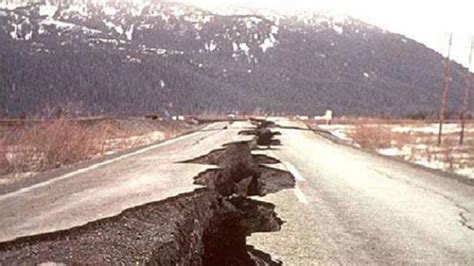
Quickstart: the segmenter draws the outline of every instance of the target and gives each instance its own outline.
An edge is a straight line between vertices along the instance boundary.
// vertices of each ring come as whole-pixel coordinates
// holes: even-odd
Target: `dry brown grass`
[[[393,156],[432,168],[455,172],[463,171],[464,175],[473,175],[467,173],[474,168],[474,139],[473,122],[468,123],[464,145],[459,145],[459,133],[456,128],[456,124],[452,123],[447,125],[443,134],[443,141],[442,145],[438,145],[437,138],[437,124],[418,120],[391,120],[369,119],[353,119],[350,121],[346,121],[342,128],[337,129],[339,134],[344,134],[356,144],[362,148]]]
[[[385,148],[390,146],[390,131],[380,126],[373,126],[362,124],[355,126],[349,133],[348,131],[350,137],[363,148],[374,150],[381,148]]]
[[[362,147],[368,149],[372,150],[376,150],[396,146],[402,145],[410,140],[408,134],[396,133],[392,132],[391,129],[383,124],[375,124],[377,123],[369,124],[361,123],[359,124],[355,124],[352,130],[348,133],[351,138]]]
[[[100,144],[106,136],[105,132],[93,130],[74,121],[60,119],[58,120],[53,120],[26,127],[20,127],[5,135],[0,142],[2,155],[1,160],[4,172],[14,172],[39,171],[58,167],[87,159],[93,154],[100,153]]]
[[[117,152],[149,144],[161,138],[170,138],[194,128],[190,124],[178,121],[152,121],[140,119],[81,119],[77,120],[63,119],[42,121],[3,121],[0,125],[0,175],[15,173],[43,171],[86,160],[113,152]],[[159,135],[149,136],[160,131]]]
[[[436,123],[439,121],[436,119],[428,119],[422,120],[418,119],[396,118],[388,118],[366,117],[336,117],[331,120],[331,124],[348,125],[358,125],[362,124],[367,125],[373,124],[378,125],[382,124],[389,125],[420,125],[428,123]],[[454,123],[459,122],[456,120],[446,120],[445,123]],[[318,124],[318,122],[313,119],[308,122],[314,124]],[[471,119],[468,123],[474,123]]]
[[[6,150],[6,144],[4,138],[5,137],[0,137],[0,174],[10,172],[12,171],[10,164],[5,156],[7,151]]]

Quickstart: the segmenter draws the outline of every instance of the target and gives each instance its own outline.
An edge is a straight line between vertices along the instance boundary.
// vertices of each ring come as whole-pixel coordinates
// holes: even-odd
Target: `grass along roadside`
[[[443,141],[442,145],[437,145],[438,124],[416,120],[377,120],[353,119],[353,120],[338,124],[326,125],[318,125],[315,121],[310,124],[329,131],[337,137],[351,143],[356,146],[366,149],[371,150],[383,155],[395,157],[420,165],[430,168],[455,173],[470,178],[474,178],[474,121],[470,121],[466,126],[465,143],[461,147],[459,144],[459,136],[460,126],[456,123],[449,123],[444,126]]]
[[[106,119],[80,120],[61,119],[40,121],[0,121],[0,184],[13,182],[17,179],[40,172],[92,159],[122,151],[146,145],[162,140],[174,137],[180,134],[196,129],[196,125],[190,124],[183,121],[155,121],[131,118],[123,119]]]

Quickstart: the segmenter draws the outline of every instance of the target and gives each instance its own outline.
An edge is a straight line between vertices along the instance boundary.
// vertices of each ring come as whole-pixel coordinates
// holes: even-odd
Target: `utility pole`
[[[461,125],[461,129],[459,143],[461,145],[463,145],[464,137],[465,126],[466,114],[468,112],[469,108],[469,104],[471,85],[471,74],[470,70],[473,58],[474,42],[474,37],[472,37],[471,44],[471,48],[469,53],[468,70],[467,75],[466,73],[465,88],[463,101],[463,105],[460,113]]]
[[[438,145],[442,145],[442,133],[443,125],[445,117],[446,102],[448,94],[449,87],[450,71],[450,60],[451,48],[453,35],[451,32],[449,39],[448,53],[444,64],[444,76],[443,89],[441,99],[440,109],[439,116],[439,126],[438,141]]]

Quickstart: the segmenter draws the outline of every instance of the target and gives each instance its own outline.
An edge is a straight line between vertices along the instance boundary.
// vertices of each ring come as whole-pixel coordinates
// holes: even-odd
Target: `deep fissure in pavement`
[[[281,133],[279,132],[274,132],[270,130],[270,128],[274,128],[275,126],[274,122],[270,122],[266,121],[264,122],[260,122],[255,129],[244,130],[240,132],[239,133],[239,134],[244,135],[255,135],[256,137],[255,142],[256,140],[256,145],[267,146],[272,146],[281,145],[280,141],[278,139],[274,139],[274,136],[281,135]]]
[[[227,144],[223,149],[215,150],[204,156],[185,162],[186,163],[193,163],[217,165],[220,169],[212,169],[204,172],[195,177],[195,183],[206,186],[224,197],[230,203],[242,213],[239,217],[228,216],[228,220],[216,226],[221,228],[219,232],[229,232],[223,237],[221,233],[204,239],[204,244],[206,248],[204,265],[223,265],[227,264],[248,265],[276,265],[281,264],[272,260],[270,255],[246,245],[245,238],[255,232],[272,232],[279,231],[283,222],[279,219],[274,211],[274,205],[248,199],[247,196],[261,196],[287,188],[292,188],[296,184],[293,176],[287,172],[267,167],[261,164],[277,164],[278,160],[261,154],[255,155],[251,154],[251,149],[257,149],[258,145],[270,145],[276,133],[272,133],[264,128],[257,127],[257,130],[245,130],[243,134],[251,134],[256,136],[255,140],[247,142],[239,142]],[[233,261],[229,259],[236,255],[236,250],[239,250],[238,260]],[[226,239],[230,233],[232,241]]]
[[[256,232],[272,232],[280,230],[283,221],[278,218],[273,205],[247,198],[248,196],[263,195],[294,186],[294,179],[289,173],[260,165],[278,163],[278,160],[262,155],[252,155],[250,151],[256,147],[256,142],[259,136],[257,131],[256,141],[233,143],[187,163],[213,164],[220,168],[203,172],[195,178],[195,183],[206,186],[193,192],[126,210],[117,216],[100,220],[69,230],[19,239],[8,243],[0,243],[0,262],[5,265],[21,263],[34,264],[49,262],[76,264],[127,264],[188,265],[277,265],[281,263],[272,260],[270,255],[246,245],[246,237]]]

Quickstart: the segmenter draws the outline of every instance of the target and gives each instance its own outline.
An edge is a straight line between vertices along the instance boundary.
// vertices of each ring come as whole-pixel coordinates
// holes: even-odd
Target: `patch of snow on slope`
[[[9,34],[12,39],[19,40],[30,40],[32,37],[33,33],[30,29],[27,33],[24,26],[31,26],[31,24],[30,20],[27,16],[21,23],[16,24],[14,23],[10,24],[13,28],[13,29]],[[27,27],[26,27],[27,30],[29,28]]]
[[[4,1],[0,2],[0,9],[13,10],[19,7],[23,6],[23,4],[21,3],[16,3],[9,1]]]
[[[118,26],[113,23],[109,21],[105,21],[104,19],[104,24],[110,29],[115,30],[118,34],[122,35],[124,32],[124,31],[121,25]]]
[[[113,7],[109,6],[105,6],[103,9],[104,14],[108,16],[115,16],[117,14],[117,10]]]
[[[61,21],[53,19],[54,18],[48,18],[39,22],[40,26],[53,26],[58,29],[67,30],[75,29],[76,28],[80,28],[85,33],[92,34],[96,34],[101,32],[97,30],[79,26],[75,24]]]
[[[76,13],[84,17],[86,17],[88,16],[88,12],[87,7],[86,5],[72,4],[74,5],[71,5],[63,11],[65,14],[72,13]]]
[[[247,29],[250,29],[258,25],[262,20],[260,18],[252,17],[250,18],[248,18],[245,23]]]
[[[100,43],[108,43],[116,45],[120,44],[119,43],[119,41],[114,39],[110,39],[98,38],[92,38],[88,40],[93,41]]]
[[[215,40],[211,40],[208,45],[208,43],[205,44],[205,46],[206,50],[210,52],[213,52],[215,49],[216,51],[217,45],[214,41]]]
[[[263,43],[259,46],[262,50],[264,52],[265,52],[270,48],[276,47],[275,46],[276,40],[272,34],[270,34],[270,37],[265,39]]]
[[[201,31],[203,28],[203,26],[201,24],[197,23],[196,24],[195,22],[194,27],[197,31]]]
[[[250,21],[246,21],[246,27],[247,29],[251,29],[253,25],[252,21],[248,20]]]
[[[163,21],[167,24],[169,22],[170,16],[164,13],[161,13],[160,16]]]
[[[271,28],[271,33],[275,35],[278,34],[279,30],[279,27],[274,25],[272,25]]]
[[[326,12],[326,16],[331,17],[332,22],[335,24],[346,24],[350,21],[348,15],[343,13],[331,12]]]
[[[134,25],[131,25],[130,29],[126,31],[126,37],[128,40],[132,40],[133,37]]]
[[[85,33],[90,34],[94,34],[101,33],[101,31],[93,29],[92,29],[85,27],[81,27],[82,31]]]
[[[245,52],[246,55],[248,55],[250,50],[249,46],[245,43],[240,43],[239,46],[240,49]]]
[[[343,27],[339,25],[335,25],[337,24],[333,25],[333,29],[339,34],[342,34],[343,32]]]
[[[350,24],[350,20],[348,15],[343,13],[339,13],[334,11],[325,10],[321,10],[316,12],[314,11],[307,11],[292,13],[291,16],[293,18],[298,22],[308,25],[316,27],[327,27],[331,28],[337,32],[337,33],[342,34],[342,25]]]
[[[208,15],[199,14],[191,13],[193,14],[189,14],[183,17],[184,21],[190,22],[193,23],[198,23],[205,24],[209,23],[212,19],[212,17]]]
[[[153,27],[153,24],[142,24],[138,26],[137,29],[137,30],[150,29]]]
[[[140,16],[143,12],[144,8],[148,5],[145,1],[133,1],[133,4],[130,10],[130,14],[133,16]]]
[[[59,29],[72,29],[77,26],[74,24],[60,21],[50,18],[48,18],[40,22],[40,25],[50,25],[54,26]]]
[[[40,35],[46,32],[46,31],[43,25],[40,25],[38,29],[38,34],[40,34]]]
[[[169,9],[171,9],[171,13],[177,18],[185,15],[186,13],[186,11],[181,8],[177,6],[174,6]]]
[[[15,39],[19,40],[20,39],[19,34],[19,30],[21,29],[19,25],[13,24],[12,23],[13,29],[10,33],[11,38],[14,39]]]
[[[33,32],[32,31],[28,32],[26,35],[25,33],[24,40],[30,40],[32,38]]]
[[[46,4],[48,5],[43,5],[39,6],[39,15],[42,16],[52,17],[57,11],[59,6],[53,5]]]

